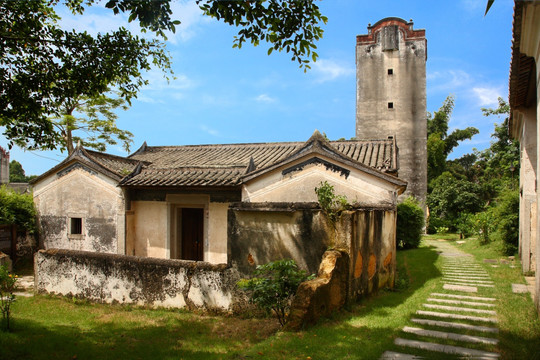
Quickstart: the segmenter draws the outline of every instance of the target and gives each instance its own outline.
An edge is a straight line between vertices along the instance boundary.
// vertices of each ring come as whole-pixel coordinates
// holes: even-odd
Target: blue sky
[[[390,16],[414,20],[414,29],[425,29],[428,42],[427,81],[427,111],[436,111],[449,94],[454,94],[456,102],[450,125],[451,129],[476,126],[481,132],[470,141],[462,143],[450,157],[458,157],[471,151],[488,147],[494,123],[502,119],[482,117],[480,107],[496,107],[498,95],[507,99],[513,5],[512,0],[497,0],[485,18],[484,13],[487,0],[421,1],[381,0],[377,1],[351,0],[326,0],[318,2],[322,12],[329,19],[322,40],[317,43],[320,58],[306,73],[290,60],[290,54],[274,52],[268,57],[266,42],[256,47],[246,44],[240,50],[232,48],[233,37],[239,30],[203,16],[192,1],[173,1],[174,17],[182,21],[175,35],[170,35],[167,45],[177,79],[167,83],[158,71],[148,72],[149,86],[142,90],[130,109],[119,113],[118,126],[134,133],[133,152],[145,141],[151,146],[197,144],[294,141],[306,141],[316,128],[332,139],[355,136],[355,35],[366,34],[368,24]],[[123,25],[137,33],[136,24],[128,24],[126,16],[115,15],[99,6],[88,8],[83,16],[74,16],[59,8],[63,27],[98,33]],[[66,153],[29,151],[12,148],[11,159],[22,163],[27,175],[41,174],[65,158]],[[119,147],[109,147],[108,152],[123,156],[128,155]],[[1,138],[0,145],[6,149],[7,139]]]

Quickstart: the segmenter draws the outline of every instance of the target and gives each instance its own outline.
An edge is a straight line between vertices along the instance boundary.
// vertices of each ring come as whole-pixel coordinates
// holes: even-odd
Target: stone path
[[[17,284],[16,290],[14,293],[15,296],[28,297],[30,297],[34,295],[34,278],[33,274],[28,276],[21,276],[17,281],[16,286]]]
[[[425,356],[436,359],[444,358],[445,354],[473,359],[498,359],[500,355],[493,351],[498,342],[497,316],[494,303],[496,299],[484,294],[495,286],[482,265],[477,263],[473,257],[457,249],[448,243],[431,241],[430,244],[436,247],[443,259],[442,292],[432,292],[427,300],[411,319],[413,326],[405,326],[402,330],[403,335],[395,339],[394,343],[400,347],[400,352],[388,351],[384,352],[380,359],[421,359],[426,358],[406,353],[412,349],[420,349]]]

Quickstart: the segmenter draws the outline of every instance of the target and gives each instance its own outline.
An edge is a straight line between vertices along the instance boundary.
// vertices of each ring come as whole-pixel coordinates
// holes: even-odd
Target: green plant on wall
[[[7,267],[3,266],[0,266],[0,309],[2,313],[2,320],[5,324],[5,328],[8,332],[10,329],[10,321],[11,305],[15,299],[15,295],[13,293],[17,280],[17,276],[12,274],[8,272]]]
[[[250,293],[250,302],[255,304],[261,309],[268,312],[274,312],[283,327],[286,323],[291,302],[300,283],[313,278],[315,275],[307,276],[305,271],[298,269],[297,265],[294,260],[280,260],[257,266],[252,279],[243,279],[238,282],[238,286],[242,289]]]
[[[348,202],[346,196],[342,195],[336,195],[333,186],[326,181],[320,183],[318,187],[315,188],[315,192],[317,195],[319,204],[323,212],[326,216],[329,221],[334,228],[343,211],[347,210],[351,208],[351,206]]]

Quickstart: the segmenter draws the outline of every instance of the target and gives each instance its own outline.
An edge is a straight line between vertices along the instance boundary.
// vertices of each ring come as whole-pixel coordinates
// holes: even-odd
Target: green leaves
[[[424,213],[417,200],[413,197],[407,197],[404,201],[397,205],[397,209],[396,244],[398,249],[409,249],[416,248],[419,246],[424,225]]]
[[[242,289],[250,293],[250,302],[256,304],[259,308],[268,312],[273,311],[277,316],[281,326],[284,326],[287,320],[287,316],[291,301],[295,294],[299,284],[314,277],[314,276],[307,276],[305,271],[299,270],[294,260],[279,260],[262,265],[258,265],[251,279],[244,279],[238,282],[238,286]]]
[[[334,191],[334,187],[326,181],[319,183],[319,187],[316,187],[314,191],[317,195],[319,204],[324,213],[327,217],[333,227],[335,227],[336,222],[339,218],[343,212],[351,207],[345,195],[335,195]]]
[[[115,98],[108,97],[106,93],[95,97],[88,97],[82,96],[77,99],[71,99],[61,105],[61,116],[51,119],[55,127],[62,136],[59,140],[59,146],[62,151],[67,150],[70,155],[74,150],[74,145],[79,142],[85,147],[94,149],[98,151],[106,151],[107,145],[115,145],[120,141],[124,149],[128,152],[132,142],[133,134],[129,131],[119,129],[116,124],[116,120],[118,116],[115,111],[119,109],[127,110],[128,108],[125,101],[121,97]]]
[[[10,146],[14,143],[26,149],[55,149],[63,138],[49,118],[61,117],[63,104],[85,97],[95,97],[107,92],[110,87],[117,88],[120,97],[129,103],[147,82],[142,76],[142,70],[150,70],[152,66],[160,68],[167,74],[171,74],[169,56],[164,50],[163,44],[156,40],[149,41],[133,35],[124,28],[94,37],[85,32],[64,31],[55,24],[58,17],[45,1],[24,2],[1,0],[0,5],[3,10],[0,14],[0,64],[0,124],[6,128],[4,133],[10,140]],[[168,3],[148,1],[129,2],[119,0],[106,3],[116,11],[134,11],[138,20],[152,29],[164,29],[163,18],[155,21],[150,18],[167,11]],[[81,0],[67,0],[68,5],[76,12],[84,11]]]
[[[36,211],[34,205],[32,194],[20,194],[8,188],[5,185],[0,188],[0,224],[15,224],[21,228],[33,233],[36,231]]]
[[[249,41],[256,47],[262,40],[272,44],[267,52],[269,56],[274,50],[292,52],[291,60],[299,63],[300,68],[310,68],[307,64],[311,61],[315,62],[319,55],[311,50],[317,49],[314,43],[322,38],[324,32],[319,23],[326,23],[328,19],[321,14],[315,0],[295,0],[291,1],[271,0],[243,1],[228,1],[196,0],[196,2],[203,11],[205,15],[213,17],[224,22],[241,28],[233,41],[233,48],[241,48],[243,43]]]

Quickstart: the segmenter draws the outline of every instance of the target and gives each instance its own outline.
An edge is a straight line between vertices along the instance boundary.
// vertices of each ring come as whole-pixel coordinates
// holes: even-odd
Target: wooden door
[[[187,260],[203,261],[203,235],[204,213],[204,209],[192,208],[183,208],[182,211],[182,259]]]

